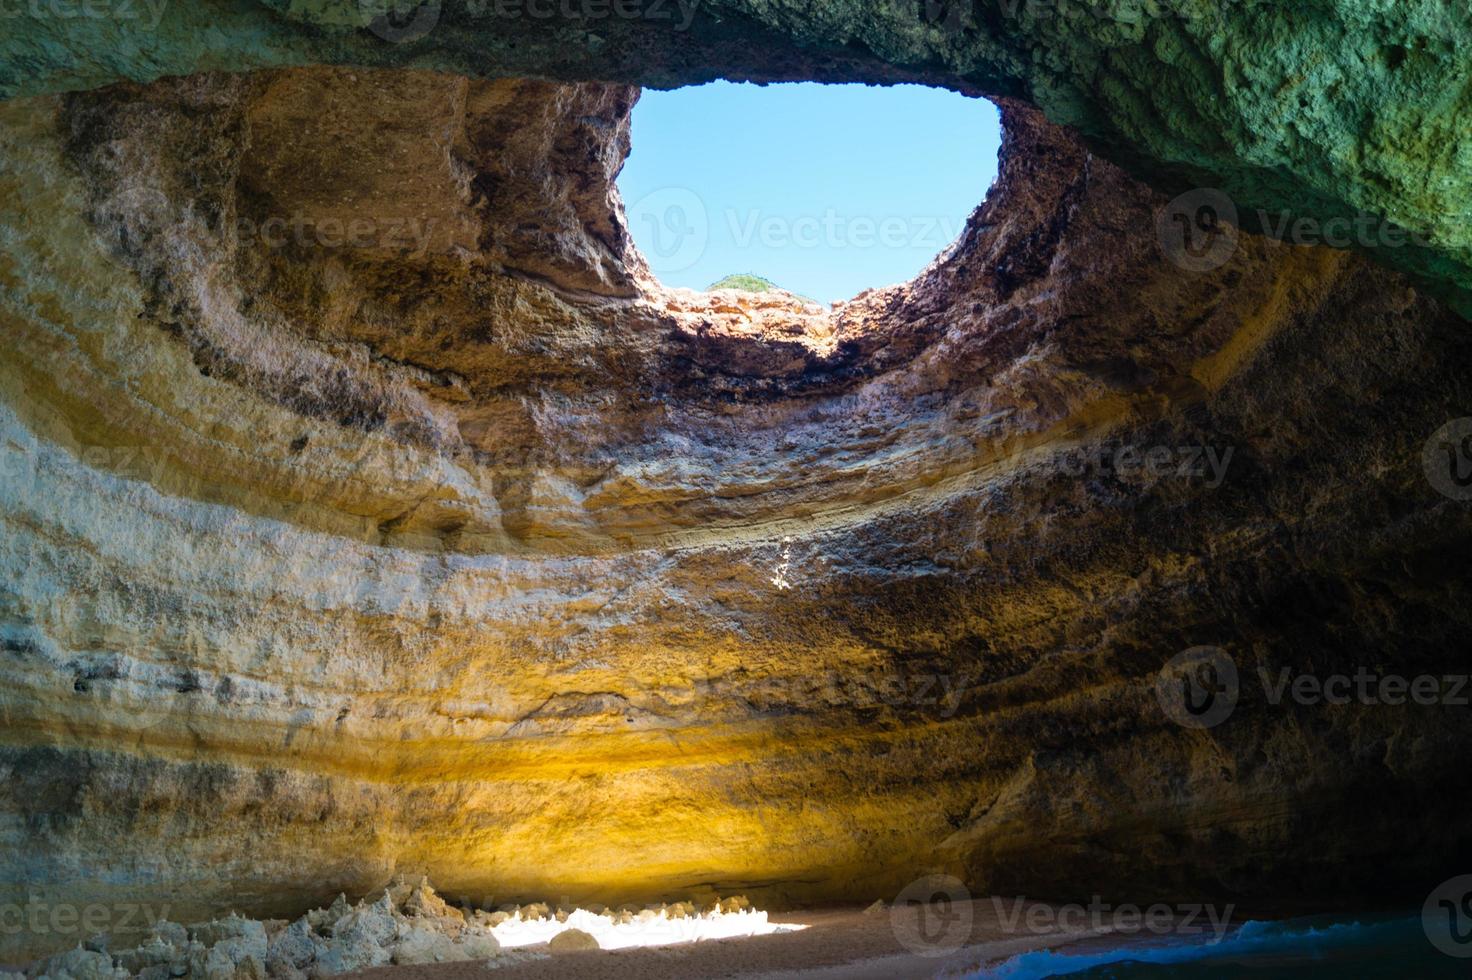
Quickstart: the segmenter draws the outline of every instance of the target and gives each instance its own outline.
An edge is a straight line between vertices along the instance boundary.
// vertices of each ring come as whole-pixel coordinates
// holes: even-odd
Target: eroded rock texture
[[[5,470],[0,485],[0,749],[4,895],[82,902],[168,900],[175,920],[238,910],[282,916],[419,871],[457,898],[622,901],[746,891],[759,903],[873,899],[932,869],[957,873],[973,888],[1036,895],[1322,902],[1435,881],[1467,848],[1466,708],[1269,704],[1256,670],[1461,672],[1472,517],[1422,474],[1423,443],[1470,402],[1468,325],[1401,276],[1345,251],[1289,247],[1246,234],[1220,269],[1192,274],[1171,261],[1156,227],[1169,193],[1149,190],[1023,105],[1007,103],[1003,172],[959,241],[918,279],[823,310],[783,293],[665,291],[629,244],[615,189],[633,88],[318,68],[178,79],[0,103],[0,316],[8,347],[0,372]],[[1198,643],[1224,647],[1245,677],[1236,714],[1207,731],[1176,726],[1153,693],[1162,663]],[[22,935],[4,953],[45,951]]]
[[[481,961],[493,967],[509,962],[491,929],[509,915],[475,909],[469,915],[446,904],[427,884],[400,880],[354,905],[341,896],[329,907],[310,910],[294,921],[249,919],[235,914],[219,919],[186,925],[161,918],[140,931],[147,938],[133,946],[136,935],[109,933],[89,938],[86,943],[31,965],[25,975],[65,980],[111,980],[132,977],[160,980],[170,977],[266,977],[304,980],[308,977],[324,978],[380,966]]]

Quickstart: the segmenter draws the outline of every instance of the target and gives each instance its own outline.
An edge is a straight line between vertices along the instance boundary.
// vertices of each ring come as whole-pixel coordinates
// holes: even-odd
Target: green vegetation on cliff
[[[752,293],[785,292],[805,302],[821,305],[818,301],[807,296],[786,290],[767,279],[750,273],[728,275],[709,285],[706,290],[729,289]]]
[[[780,289],[772,282],[762,277],[751,274],[733,274],[725,277],[713,283],[707,287],[707,291],[719,289],[733,289],[742,291],[759,293]]]

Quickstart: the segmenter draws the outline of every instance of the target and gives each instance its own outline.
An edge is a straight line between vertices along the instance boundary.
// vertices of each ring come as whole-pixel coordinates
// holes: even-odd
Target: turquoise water
[[[1361,918],[1319,917],[1270,922],[1248,921],[1217,944],[1195,937],[1146,937],[1121,944],[1105,940],[1059,950],[1022,954],[973,976],[977,980],[1042,980],[1053,976],[1085,980],[1165,980],[1170,977],[1203,980],[1291,978],[1358,980],[1472,977],[1472,960],[1450,958],[1429,945],[1419,916]]]

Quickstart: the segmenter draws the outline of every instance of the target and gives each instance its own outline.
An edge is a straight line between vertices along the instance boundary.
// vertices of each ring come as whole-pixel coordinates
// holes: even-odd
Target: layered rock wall
[[[1286,246],[1244,233],[1220,269],[1187,272],[1158,234],[1169,193],[1151,191],[1022,104],[1006,103],[1002,175],[957,242],[916,280],[822,310],[789,295],[664,290],[631,248],[612,181],[628,145],[629,87],[322,68],[177,79],[0,103],[0,317],[8,346],[0,377],[5,469],[0,484],[0,750],[3,901],[169,901],[173,919],[293,913],[419,871],[456,898],[625,901],[745,891],[760,903],[873,899],[932,869],[958,873],[975,891],[1320,902],[1421,884],[1466,848],[1465,709],[1270,704],[1256,670],[1458,672],[1467,625],[1469,511],[1426,479],[1421,452],[1431,434],[1469,403],[1467,324],[1398,274],[1344,251]],[[1173,723],[1154,693],[1162,663],[1200,643],[1226,649],[1245,678],[1234,716],[1204,731]],[[46,952],[47,939],[22,935],[3,954]]]

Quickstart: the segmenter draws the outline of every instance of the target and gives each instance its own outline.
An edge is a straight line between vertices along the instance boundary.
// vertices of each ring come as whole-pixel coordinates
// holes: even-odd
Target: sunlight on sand
[[[602,950],[678,944],[707,940],[759,936],[801,930],[806,926],[770,923],[766,912],[743,910],[731,912],[713,911],[693,916],[670,918],[665,910],[648,910],[638,913],[595,913],[582,908],[567,914],[566,922],[550,918],[522,919],[519,915],[508,919],[493,928],[492,932],[503,948],[514,948],[549,942],[556,935],[569,929],[578,929],[594,937]]]

